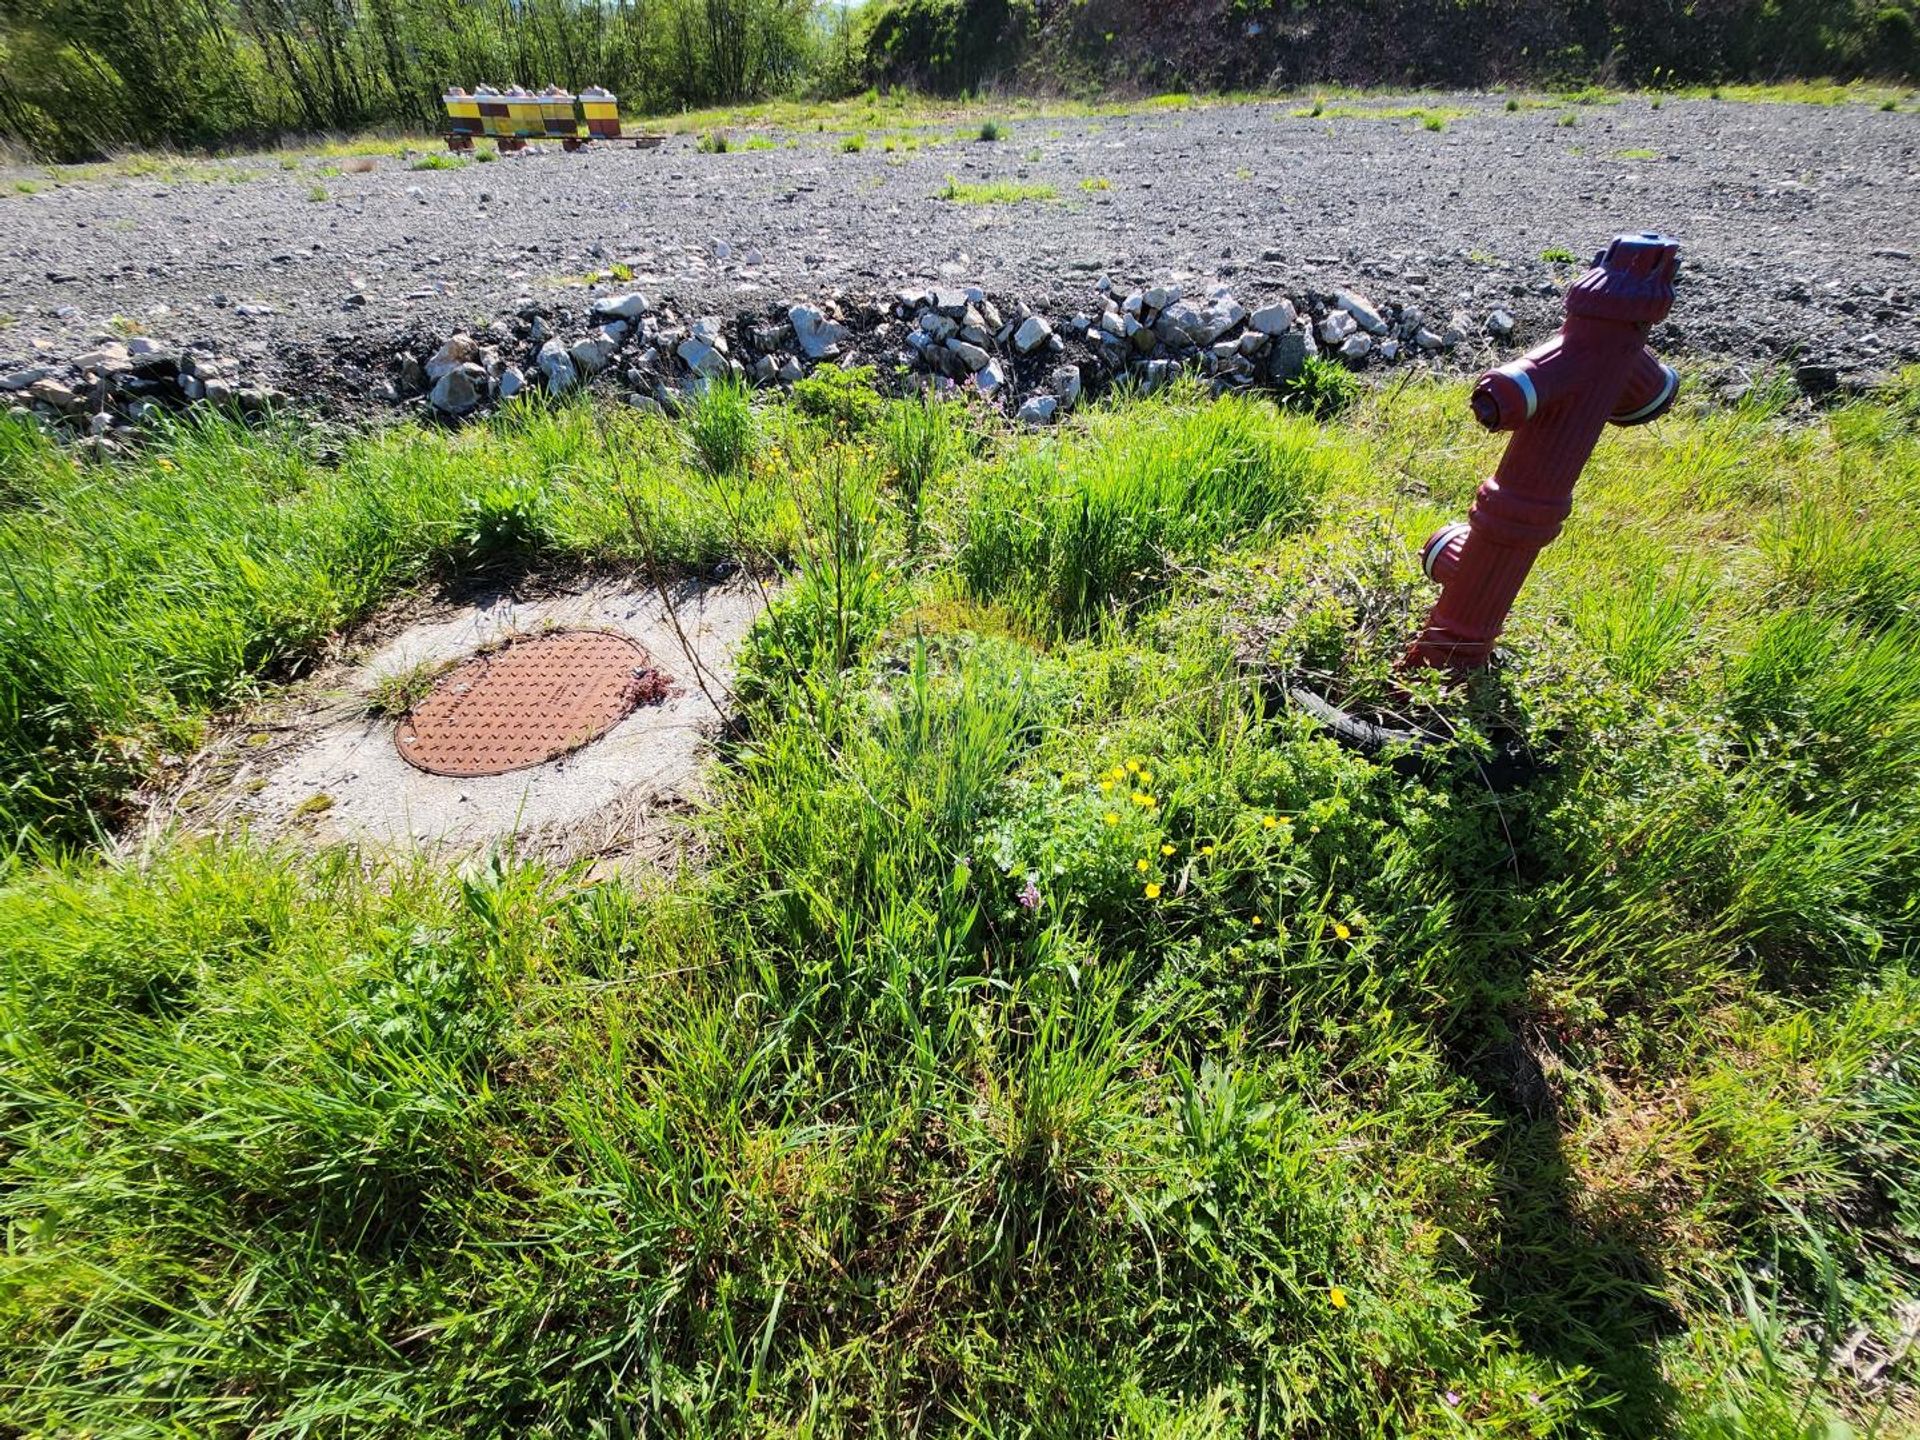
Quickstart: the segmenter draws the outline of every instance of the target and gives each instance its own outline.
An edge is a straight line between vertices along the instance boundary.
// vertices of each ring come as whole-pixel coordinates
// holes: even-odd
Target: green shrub
[[[878,421],[884,405],[875,390],[875,373],[871,365],[845,369],[829,362],[816,367],[810,375],[794,384],[791,392],[794,405],[803,414],[843,436],[858,435]]]
[[[1326,419],[1338,415],[1357,400],[1361,392],[1361,383],[1353,373],[1339,362],[1321,355],[1309,355],[1299,372],[1285,381],[1280,388],[1280,400],[1288,408],[1318,419]]]

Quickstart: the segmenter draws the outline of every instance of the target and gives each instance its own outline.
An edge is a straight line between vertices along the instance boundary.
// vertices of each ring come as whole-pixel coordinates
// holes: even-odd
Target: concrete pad
[[[500,594],[416,614],[353,657],[243,720],[198,766],[199,798],[172,808],[199,828],[249,827],[257,832],[301,834],[316,843],[347,840],[378,849],[455,853],[509,843],[515,851],[579,856],[672,850],[655,831],[698,797],[704,756],[729,704],[735,650],[764,605],[762,592],[748,579],[721,584],[682,582],[669,590],[671,605],[639,582],[607,582],[564,593]],[[455,661],[513,637],[562,628],[602,628],[634,638],[674,683],[662,703],[641,706],[600,739],[556,760],[497,777],[431,776],[403,761],[394,745],[395,719],[369,713],[369,704],[384,679]]]

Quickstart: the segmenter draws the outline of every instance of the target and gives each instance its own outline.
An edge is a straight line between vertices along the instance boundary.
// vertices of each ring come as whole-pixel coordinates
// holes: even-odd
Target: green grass
[[[1463,107],[1416,104],[1368,103],[1328,103],[1324,100],[1316,100],[1313,104],[1292,109],[1289,113],[1292,118],[1376,121],[1416,120],[1429,129],[1443,129],[1449,122],[1469,116],[1473,112]]]
[[[451,154],[427,154],[413,159],[408,166],[409,171],[445,171],[465,168],[469,161],[464,157]]]
[[[949,174],[945,185],[935,198],[967,205],[1015,204],[1032,201],[1053,201],[1059,196],[1056,187],[1046,183],[1028,183],[1005,180],[962,182]]]
[[[1607,436],[1514,613],[1504,665],[1440,704],[1466,739],[1427,766],[1379,764],[1333,746],[1275,698],[1281,672],[1391,704],[1389,666],[1431,602],[1414,557],[1429,528],[1462,513],[1504,443],[1468,423],[1464,386],[1419,381],[1363,396],[1327,424],[1187,388],[1101,405],[1038,437],[926,400],[855,405],[830,377],[800,411],[717,386],[683,422],[537,404],[455,434],[400,427],[327,457],[299,431],[178,430],[141,459],[82,469],[17,425],[0,426],[0,717],[9,833],[38,836],[0,880],[1,1394],[22,1434],[1399,1436],[1824,1437],[1912,1433],[1914,1361],[1834,1363],[1833,1352],[1898,1356],[1920,1267],[1920,979],[1913,974],[1920,861],[1920,375],[1888,400],[1787,417],[1779,387]],[[44,848],[193,742],[207,716],[305,665],[384,598],[488,566],[629,567],[643,554],[676,568],[729,554],[784,580],[736,678],[741,721],[712,763],[697,865],[635,881],[499,858],[455,868],[238,836],[164,841],[135,858]],[[1498,717],[1548,761],[1529,784],[1495,794],[1474,754]]]

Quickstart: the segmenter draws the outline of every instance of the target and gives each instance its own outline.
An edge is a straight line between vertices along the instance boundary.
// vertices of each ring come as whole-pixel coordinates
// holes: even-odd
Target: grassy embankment
[[[0,452],[0,734],[7,831],[74,840],[217,709],[268,683],[396,589],[479,564],[683,563],[729,553],[790,575],[741,680],[742,735],[719,760],[708,867],[634,887],[502,860],[473,874],[242,840],[179,842],[134,863],[22,855],[0,889],[1,1410],[23,1434],[894,1434],[1767,1437],[1913,1433],[1915,1320],[1920,1158],[1914,886],[1920,825],[1920,392],[1783,426],[1769,397],[1608,437],[1515,620],[1512,664],[1453,710],[1506,715],[1551,762],[1528,787],[1491,794],[1469,754],[1411,777],[1338,750],[1272,701],[1258,662],[1304,666],[1371,694],[1426,603],[1413,545],[1462,508],[1499,444],[1470,430],[1458,386],[1410,386],[1324,427],[1256,403],[1132,402],[1035,438],[816,386],[810,415],[719,394],[688,424],[527,410],[451,436],[398,430],[321,464],[300,436],[181,431],[113,470],[81,470],[14,429]]]

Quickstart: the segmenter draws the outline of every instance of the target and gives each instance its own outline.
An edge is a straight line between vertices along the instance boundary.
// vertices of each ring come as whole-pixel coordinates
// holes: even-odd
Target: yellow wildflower
[[[1107,825],[1111,826],[1118,823],[1119,817],[1115,812],[1107,812],[1104,816],[1104,820]]]
[[[1170,844],[1163,844],[1160,848],[1160,852],[1163,856],[1170,857],[1175,854],[1175,847]]]
[[[1149,861],[1143,858],[1136,861],[1136,869],[1143,873],[1149,870]]]
[[[1347,1298],[1343,1289],[1337,1285],[1330,1288],[1329,1293],[1329,1300],[1334,1309],[1345,1309],[1347,1304]]]
[[[1265,816],[1262,821],[1262,827],[1269,830],[1277,828],[1278,822],[1273,816]]]
[[[1262,925],[1262,917],[1256,913],[1251,919],[1251,924],[1256,927]]]
[[[1214,855],[1215,851],[1215,847],[1211,844],[1206,844],[1201,847],[1199,853],[1203,857],[1210,857]]]
[[[1336,922],[1333,927],[1333,932],[1336,938],[1344,941],[1351,937],[1351,932],[1348,926],[1343,923]]]
[[[1100,781],[1100,789],[1102,793],[1111,793],[1114,783],[1111,779]]]
[[[1151,783],[1152,775],[1150,771],[1143,768],[1138,773],[1138,779],[1141,784]]]
[[[1147,899],[1157,899],[1161,893],[1161,886],[1157,883],[1150,882],[1146,884],[1144,893]]]
[[[1125,764],[1125,770],[1129,773],[1138,773],[1141,767],[1137,760],[1128,760]]]

